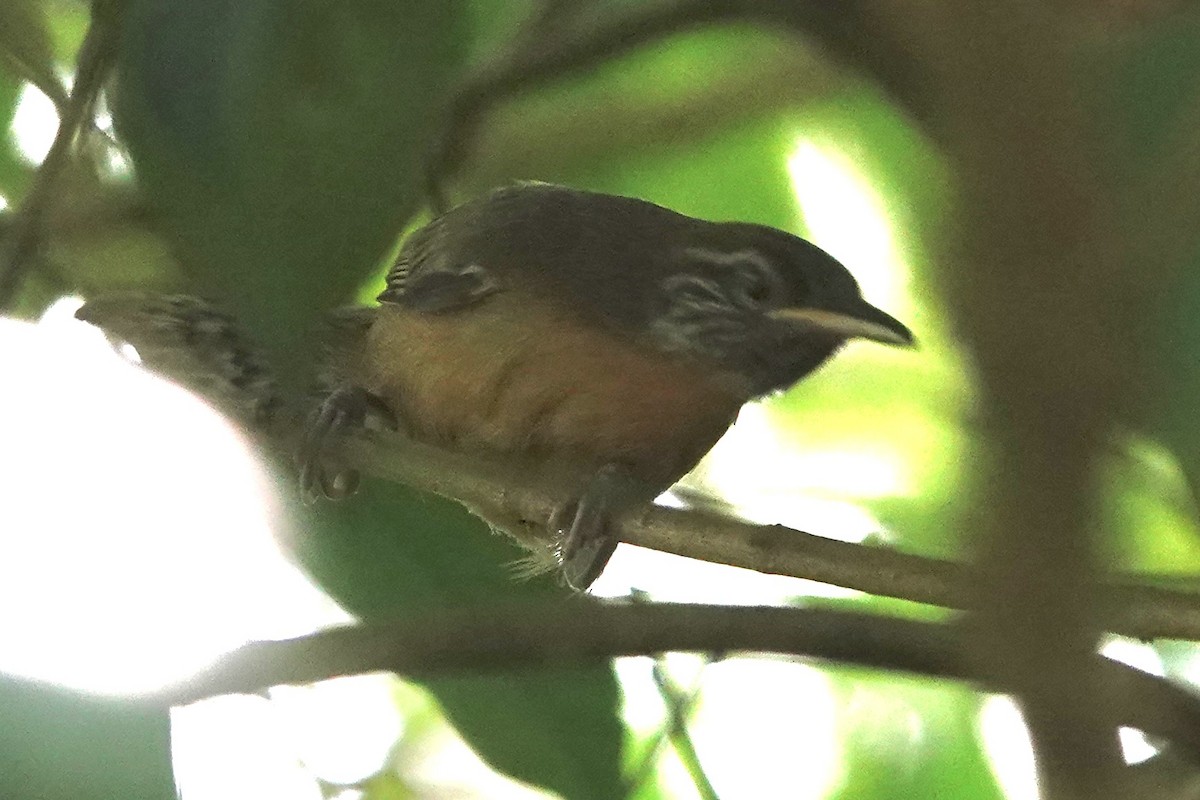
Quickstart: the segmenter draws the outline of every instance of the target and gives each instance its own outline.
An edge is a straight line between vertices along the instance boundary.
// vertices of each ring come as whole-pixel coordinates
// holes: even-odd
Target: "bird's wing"
[[[385,289],[378,297],[379,302],[394,304],[425,313],[442,313],[454,311],[474,305],[499,290],[500,285],[490,270],[476,263],[445,258],[419,259],[402,254],[387,275]]]

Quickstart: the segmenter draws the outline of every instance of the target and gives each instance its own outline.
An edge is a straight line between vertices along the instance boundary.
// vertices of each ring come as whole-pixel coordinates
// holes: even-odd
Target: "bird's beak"
[[[782,308],[767,313],[770,318],[792,325],[815,329],[845,338],[862,338],[886,344],[901,346],[912,346],[915,340],[908,328],[893,317],[869,304],[864,300],[860,300],[848,309],[842,310],[815,308]]]

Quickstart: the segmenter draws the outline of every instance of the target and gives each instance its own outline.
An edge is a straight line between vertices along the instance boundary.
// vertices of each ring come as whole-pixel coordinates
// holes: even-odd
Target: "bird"
[[[391,266],[373,314],[359,317],[360,333],[337,353],[337,376],[310,418],[299,454],[302,490],[309,496],[341,498],[357,487],[357,472],[329,457],[339,437],[375,419],[419,439],[467,453],[518,460],[526,468],[551,472],[575,488],[548,522],[556,560],[567,585],[583,592],[602,572],[617,544],[611,525],[618,514],[651,501],[690,471],[728,430],[745,404],[788,389],[816,370],[852,338],[910,347],[915,337],[904,324],[866,301],[849,269],[815,244],[778,228],[747,222],[717,222],[694,218],[645,200],[541,183],[519,183],[502,187],[450,209],[408,237]],[[501,529],[512,528],[512,520],[493,522]]]

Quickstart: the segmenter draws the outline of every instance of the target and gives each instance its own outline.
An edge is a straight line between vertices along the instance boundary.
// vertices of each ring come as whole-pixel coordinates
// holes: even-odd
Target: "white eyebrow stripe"
[[[694,247],[689,247],[683,251],[686,256],[722,267],[732,267],[749,262],[761,270],[769,274],[772,270],[771,264],[759,251],[752,249],[745,249],[732,252],[723,252]]]

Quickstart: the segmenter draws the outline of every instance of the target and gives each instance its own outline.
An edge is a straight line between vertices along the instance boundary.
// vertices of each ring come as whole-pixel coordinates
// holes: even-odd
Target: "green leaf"
[[[1105,165],[1112,180],[1118,184],[1143,181],[1156,172],[1166,149],[1180,132],[1190,133],[1194,123],[1188,116],[1197,113],[1195,76],[1200,68],[1200,14],[1194,12],[1173,14],[1143,35],[1123,53],[1116,66],[1097,76],[1099,113],[1115,129],[1118,146]],[[1200,269],[1200,253],[1190,252],[1176,265],[1147,264],[1147,280],[1158,280],[1155,276],[1170,275],[1172,281],[1154,291],[1158,304],[1154,314],[1155,337],[1147,358],[1147,374],[1159,379],[1140,421],[1151,435],[1158,437],[1176,455],[1194,495],[1200,487],[1200,426],[1195,411],[1200,390]],[[1130,226],[1156,225],[1162,222],[1131,217]]]
[[[978,736],[976,723],[981,696],[966,688],[920,679],[900,678],[857,670],[830,670],[833,683],[843,698],[841,719],[845,721],[844,749],[846,779],[829,800],[867,800],[902,797],[950,797],[963,800],[1000,800],[1005,796],[992,773]]]
[[[437,123],[440,105],[460,62],[460,19],[455,6],[436,0],[399,3],[392,0],[131,0],[124,19],[114,110],[117,127],[132,154],[143,189],[159,212],[200,292],[218,299],[237,314],[273,355],[286,381],[299,380],[311,365],[314,321],[324,309],[347,302],[397,236],[405,214],[417,204],[418,165]]]
[[[0,703],[4,721],[0,728],[0,797],[47,800],[108,800],[115,797],[130,800],[175,800],[176,791],[172,775],[167,711],[112,699],[90,697],[51,686],[0,676]]]
[[[466,5],[471,32],[473,55],[490,55],[503,48],[520,29],[522,24],[536,9],[534,0],[471,0]]]
[[[1110,558],[1119,569],[1185,577],[1194,576],[1200,565],[1200,538],[1197,534],[1196,507],[1182,470],[1169,452],[1148,442],[1129,437],[1124,447],[1116,448],[1102,465],[1103,493],[1100,511],[1107,528],[1116,533],[1110,546]]]
[[[66,102],[67,92],[55,69],[53,42],[44,6],[37,0],[5,0],[0,6],[0,66],[12,75],[31,83],[44,93],[60,108]]]
[[[301,562],[345,608],[366,620],[385,619],[426,608],[479,605],[561,597],[567,603],[566,593],[549,577],[517,582],[507,567],[524,552],[454,503],[380,481],[367,481],[359,495],[344,503],[319,505],[313,512],[296,549]],[[546,787],[571,800],[600,800],[622,796],[621,755],[624,731],[619,715],[619,694],[611,664],[597,666],[444,677],[425,682],[452,722],[482,758],[497,769],[523,781]]]
[[[408,787],[398,776],[388,773],[384,773],[375,776],[368,780],[361,788],[363,800],[414,800],[419,795]]]

